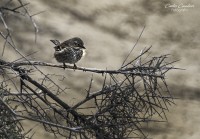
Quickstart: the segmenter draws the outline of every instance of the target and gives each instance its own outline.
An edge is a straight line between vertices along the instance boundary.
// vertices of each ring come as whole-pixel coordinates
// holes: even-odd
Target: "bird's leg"
[[[77,67],[75,63],[74,65],[74,69],[77,69]]]
[[[64,71],[66,66],[64,62],[63,65]]]

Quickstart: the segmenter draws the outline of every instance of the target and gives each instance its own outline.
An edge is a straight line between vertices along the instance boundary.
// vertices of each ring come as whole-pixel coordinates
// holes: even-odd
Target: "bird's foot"
[[[64,71],[66,66],[64,62],[63,65]]]
[[[75,63],[73,68],[75,69],[73,70],[77,69],[77,67]]]

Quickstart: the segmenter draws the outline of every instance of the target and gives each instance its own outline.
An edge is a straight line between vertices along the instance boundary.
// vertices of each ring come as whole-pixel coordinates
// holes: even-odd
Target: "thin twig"
[[[142,35],[145,28],[145,26],[144,26],[136,42],[127,56],[123,62],[121,66],[122,67],[123,67],[126,61],[132,52],[133,50],[137,45]]]

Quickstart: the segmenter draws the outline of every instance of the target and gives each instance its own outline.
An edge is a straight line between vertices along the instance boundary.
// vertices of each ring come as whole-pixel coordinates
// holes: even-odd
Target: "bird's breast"
[[[67,47],[60,50],[56,51],[55,50],[54,56],[58,62],[63,63],[68,63],[73,64],[79,61],[83,55],[83,53],[84,53],[82,49],[75,49],[71,47]]]

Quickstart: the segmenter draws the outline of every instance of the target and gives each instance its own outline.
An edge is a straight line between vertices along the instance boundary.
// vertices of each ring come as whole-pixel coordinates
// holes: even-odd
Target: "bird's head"
[[[71,39],[70,38],[69,42],[71,46],[80,48],[85,49],[86,49],[84,46],[84,45],[83,41],[79,38],[77,37],[75,37]]]

